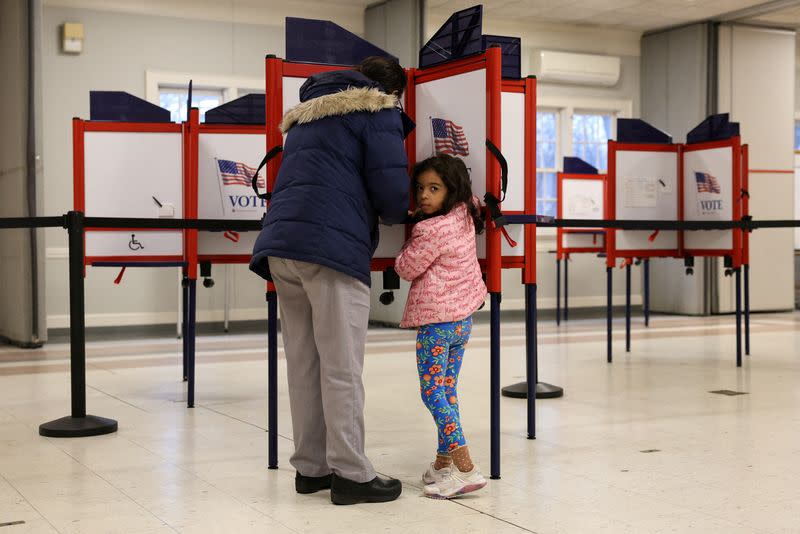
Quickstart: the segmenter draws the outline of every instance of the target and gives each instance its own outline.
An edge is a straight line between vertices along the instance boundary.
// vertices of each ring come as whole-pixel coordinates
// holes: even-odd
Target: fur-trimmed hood
[[[290,110],[285,114],[280,124],[280,131],[285,134],[296,124],[306,124],[330,116],[339,116],[359,112],[368,112],[375,113],[385,109],[392,109],[396,107],[398,100],[396,96],[387,94],[377,88],[363,87],[351,87],[335,93],[319,96],[301,103]]]

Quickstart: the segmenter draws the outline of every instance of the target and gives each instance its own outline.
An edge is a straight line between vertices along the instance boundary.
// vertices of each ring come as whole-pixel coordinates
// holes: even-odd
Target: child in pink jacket
[[[412,282],[400,327],[418,327],[416,348],[422,400],[433,416],[438,429],[438,446],[436,458],[423,475],[424,494],[433,498],[450,498],[482,488],[487,482],[472,461],[461,426],[456,388],[465,347],[470,336],[472,321],[471,315],[483,304],[487,291],[483,281],[476,250],[476,233],[482,233],[484,226],[477,200],[472,194],[468,171],[462,160],[448,155],[440,155],[424,160],[415,166],[413,174],[418,221],[396,260],[395,269],[402,278]]]

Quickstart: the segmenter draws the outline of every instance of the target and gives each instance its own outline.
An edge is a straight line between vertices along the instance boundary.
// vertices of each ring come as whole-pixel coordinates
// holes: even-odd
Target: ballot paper
[[[570,218],[583,219],[592,219],[597,218],[601,215],[600,210],[600,205],[591,196],[583,194],[577,194],[568,199],[569,204],[568,211]]]
[[[640,177],[623,177],[623,195],[625,208],[653,208],[657,207],[658,181],[657,177]]]

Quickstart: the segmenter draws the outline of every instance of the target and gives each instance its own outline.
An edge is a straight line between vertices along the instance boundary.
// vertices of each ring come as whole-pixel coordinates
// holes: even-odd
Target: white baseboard
[[[604,307],[606,304],[606,295],[596,295],[594,296],[577,296],[569,298],[569,305],[571,309],[576,308],[589,308]],[[524,298],[503,298],[501,304],[501,310],[524,310],[525,302]],[[553,296],[546,298],[537,298],[538,309],[556,309],[556,300]],[[611,302],[615,306],[623,306],[625,303],[625,295],[614,295]],[[641,295],[631,295],[631,305],[636,306],[643,304]]]
[[[179,319],[177,311],[171,312],[94,313],[85,315],[85,327],[132,326],[163,324],[177,324]],[[229,319],[233,321],[266,320],[266,308],[231,309]],[[570,308],[604,307],[606,303],[606,296],[578,296],[569,298]],[[224,320],[224,310],[199,310],[197,316],[197,322],[220,322]],[[69,314],[60,314],[47,316],[47,328],[69,328]],[[508,298],[502,300],[501,310],[524,310],[524,298]],[[555,309],[556,302],[554,298],[538,298],[538,306],[540,310],[549,309]],[[614,306],[620,306],[625,304],[624,295],[615,295],[612,300]],[[642,304],[642,298],[638,295],[632,295],[631,304],[637,306]]]
[[[178,311],[173,312],[150,312],[128,313],[98,313],[86,314],[85,321],[86,327],[129,326],[136,326],[160,324],[177,324],[179,320]],[[264,308],[240,309],[231,310],[229,320],[234,321],[259,320],[266,320],[266,305]],[[224,320],[224,310],[198,310],[197,317],[197,322],[220,322]],[[59,315],[48,315],[47,320],[47,328],[69,328],[69,315],[64,313]]]

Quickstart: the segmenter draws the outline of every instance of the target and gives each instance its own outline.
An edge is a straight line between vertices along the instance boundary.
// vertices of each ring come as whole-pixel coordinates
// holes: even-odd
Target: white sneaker
[[[422,480],[425,485],[436,484],[434,483],[440,482],[445,474],[449,473],[449,467],[444,467],[441,469],[435,469],[435,463],[431,462],[427,470],[422,476]]]
[[[423,490],[426,497],[438,499],[448,499],[479,490],[487,484],[486,480],[475,466],[470,472],[462,472],[454,465],[439,471],[448,471],[448,473],[443,473],[440,481],[425,486]]]

